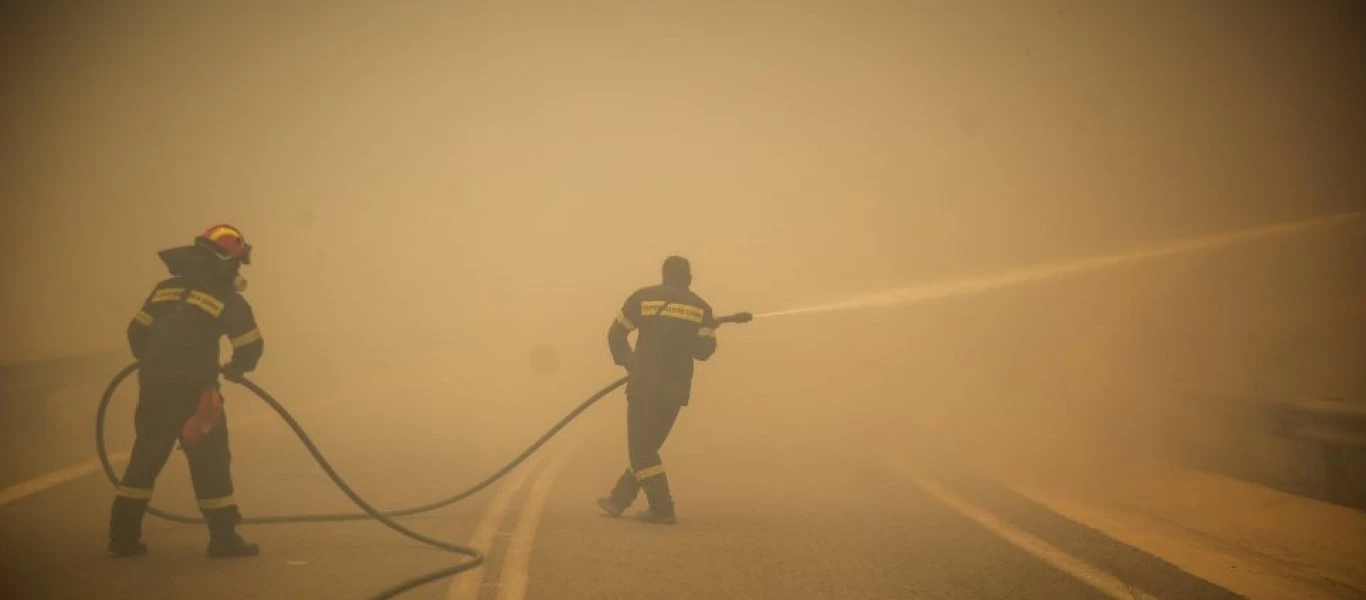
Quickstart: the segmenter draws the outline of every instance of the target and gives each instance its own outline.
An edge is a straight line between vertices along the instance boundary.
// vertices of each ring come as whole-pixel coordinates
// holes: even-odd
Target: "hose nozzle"
[[[715,319],[718,324],[731,323],[741,324],[748,323],[753,320],[754,317],[752,313],[746,312],[740,312],[730,315],[718,317]]]

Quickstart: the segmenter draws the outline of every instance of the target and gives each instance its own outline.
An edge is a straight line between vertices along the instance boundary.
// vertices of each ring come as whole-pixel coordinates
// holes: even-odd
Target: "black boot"
[[[258,555],[260,551],[258,544],[247,541],[236,533],[225,536],[212,536],[208,545],[207,554],[209,558],[226,558],[249,557]]]
[[[127,542],[123,541],[116,541],[111,539],[108,544],[106,549],[108,554],[112,557],[117,558],[121,558],[142,556],[148,554],[148,548],[144,542],[140,541]]]
[[[598,498],[597,505],[610,516],[619,517],[634,501],[639,492],[640,486],[631,470],[627,469],[619,479],[608,498]]]
[[[672,512],[668,513],[659,512],[652,508],[640,512],[634,517],[637,521],[654,524],[667,524],[669,525],[676,524],[676,517]]]
[[[623,511],[623,509],[614,504],[610,497],[603,497],[596,500],[597,506],[608,516],[615,518],[620,517]]]
[[[143,517],[149,502],[148,500],[138,499],[116,496],[111,509],[109,528],[109,542],[106,550],[111,556],[119,558],[146,555],[148,548],[141,540],[141,529]]]
[[[662,473],[643,480],[641,484],[649,503],[649,509],[636,514],[637,521],[659,524],[676,524],[675,512],[666,474]]]
[[[210,537],[207,553],[209,558],[228,558],[256,556],[260,553],[259,545],[248,541],[241,537],[236,531],[236,526],[240,519],[240,513],[235,505],[230,507],[202,511],[209,527]]]

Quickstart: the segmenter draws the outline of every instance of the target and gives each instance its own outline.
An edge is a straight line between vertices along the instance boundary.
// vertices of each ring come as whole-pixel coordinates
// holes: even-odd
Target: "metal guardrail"
[[[1322,398],[1301,398],[1281,402],[1265,403],[1259,407],[1265,428],[1269,433],[1283,437],[1314,441],[1326,444],[1366,448],[1366,401],[1326,397]]]
[[[1366,400],[1329,397],[1303,397],[1286,400],[1223,397],[1206,399],[1215,401],[1203,409],[1212,409],[1230,430],[1266,435],[1286,440],[1305,450],[1317,458],[1302,465],[1305,474],[1312,473],[1321,484],[1312,495],[1332,502],[1366,509]]]
[[[1316,442],[1320,445],[1324,482],[1324,499],[1366,509],[1366,481],[1362,478],[1366,470],[1362,464],[1366,457],[1366,402],[1339,398],[1302,398],[1274,405],[1272,422],[1278,427],[1274,432],[1284,437]]]

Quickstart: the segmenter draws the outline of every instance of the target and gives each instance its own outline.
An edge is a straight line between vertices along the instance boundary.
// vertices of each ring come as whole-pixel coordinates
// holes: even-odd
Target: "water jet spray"
[[[1254,240],[1279,237],[1355,220],[1364,214],[1359,211],[1334,216],[1293,222],[1185,239],[1120,253],[1046,263],[968,278],[912,285],[881,292],[858,295],[843,300],[757,314],[756,319],[903,305],[945,298],[974,295],[1015,285],[1030,283],[1202,251]]]

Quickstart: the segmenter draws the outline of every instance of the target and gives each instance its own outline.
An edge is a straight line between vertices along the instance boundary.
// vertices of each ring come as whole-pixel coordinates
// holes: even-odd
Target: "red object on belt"
[[[209,434],[221,421],[223,398],[216,387],[207,388],[201,395],[199,405],[195,414],[182,425],[181,438],[182,446],[192,446],[196,444]]]

